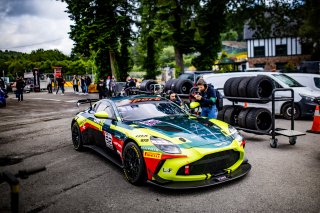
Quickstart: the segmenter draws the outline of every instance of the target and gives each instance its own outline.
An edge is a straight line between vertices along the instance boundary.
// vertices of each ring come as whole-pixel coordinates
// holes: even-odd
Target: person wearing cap
[[[217,116],[216,99],[216,94],[214,89],[212,85],[208,85],[204,80],[205,79],[200,78],[197,83],[198,91],[200,93],[194,96],[199,103],[200,103],[201,109],[201,116],[209,118],[209,119],[218,117]]]

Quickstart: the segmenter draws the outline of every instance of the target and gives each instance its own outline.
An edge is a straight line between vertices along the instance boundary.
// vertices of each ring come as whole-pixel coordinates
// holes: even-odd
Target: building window
[[[287,55],[287,45],[276,45],[276,56],[283,56]]]
[[[264,46],[260,46],[258,47],[254,47],[254,57],[265,57],[265,47]]]

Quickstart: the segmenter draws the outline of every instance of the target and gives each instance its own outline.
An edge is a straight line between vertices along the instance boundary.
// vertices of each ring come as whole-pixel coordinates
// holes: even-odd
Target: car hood
[[[299,88],[295,88],[295,89],[299,94],[309,96],[316,97],[320,97],[320,91],[314,90],[308,87],[297,87]]]
[[[218,126],[210,122],[206,119],[193,117],[193,118],[186,116],[167,116],[169,117],[164,117],[145,120],[140,121],[135,123],[140,130],[152,135],[160,135],[154,133],[160,133],[160,134],[168,137],[171,142],[175,143],[182,148],[189,148],[205,146],[214,148],[226,146],[230,145],[233,141],[233,137],[229,135]],[[178,139],[179,143],[176,142]]]

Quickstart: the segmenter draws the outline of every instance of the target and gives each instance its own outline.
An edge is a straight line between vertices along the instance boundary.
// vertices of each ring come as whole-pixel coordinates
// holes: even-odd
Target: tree
[[[68,4],[67,11],[70,15],[71,20],[73,20],[75,24],[71,26],[71,31],[70,36],[75,42],[75,47],[73,51],[83,54],[85,56],[89,57],[92,51],[96,52],[96,56],[95,61],[98,68],[99,69],[97,73],[98,77],[106,75],[111,75],[110,70],[112,70],[112,75],[116,75],[118,80],[125,80],[127,73],[131,68],[128,49],[130,45],[131,33],[131,27],[132,19],[135,8],[135,0],[111,0],[107,1],[103,0],[63,0]]]

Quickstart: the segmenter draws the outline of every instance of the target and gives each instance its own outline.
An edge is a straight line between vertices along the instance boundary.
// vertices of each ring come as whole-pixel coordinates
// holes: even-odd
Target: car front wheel
[[[146,180],[146,176],[144,160],[141,152],[139,147],[133,142],[128,142],[125,146],[123,153],[123,165],[124,173],[126,178],[130,183],[135,185],[139,185],[145,182]]]

